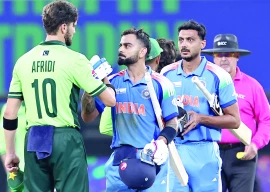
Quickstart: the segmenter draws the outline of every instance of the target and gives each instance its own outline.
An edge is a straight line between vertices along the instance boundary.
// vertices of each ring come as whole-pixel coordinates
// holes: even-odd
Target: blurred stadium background
[[[119,70],[116,62],[118,46],[121,32],[124,30],[133,26],[143,28],[154,38],[169,38],[173,40],[177,43],[177,27],[186,20],[193,19],[206,25],[207,31],[207,48],[211,48],[214,36],[219,33],[232,33],[238,36],[240,48],[247,49],[253,53],[249,56],[240,58],[239,65],[242,71],[256,78],[263,86],[266,93],[270,93],[270,85],[269,76],[270,66],[267,59],[269,53],[270,31],[269,17],[270,0],[69,0],[79,8],[79,18],[77,31],[73,39],[73,44],[71,48],[84,54],[91,58],[95,53],[106,58],[114,68],[115,72]],[[40,42],[44,40],[45,36],[42,25],[41,16],[41,12],[44,5],[51,1],[45,0],[0,0],[0,106],[5,103],[14,63],[24,53]],[[112,138],[99,134],[98,128],[99,118],[91,124],[86,124],[81,121],[81,131],[84,137],[87,151],[89,168],[90,185],[91,191],[96,192],[104,191],[105,186],[104,173],[104,165],[111,151],[109,147]],[[270,185],[270,144],[259,152],[259,160],[257,172],[258,180],[263,192],[269,191]],[[0,192],[4,192],[6,187],[5,181],[6,179],[3,168],[0,165]],[[212,61],[211,56],[208,60]]]

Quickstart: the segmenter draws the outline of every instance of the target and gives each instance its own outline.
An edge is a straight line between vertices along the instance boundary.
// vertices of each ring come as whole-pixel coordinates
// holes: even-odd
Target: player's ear
[[[139,53],[139,58],[142,58],[146,56],[147,52],[147,48],[145,47],[141,48],[141,49]]]
[[[68,29],[67,23],[66,25],[65,23],[61,25],[60,28],[61,33],[64,34],[67,32],[67,27]]]
[[[156,64],[159,64],[161,56],[162,55],[160,55],[156,57]]]
[[[201,43],[201,49],[204,49],[206,45],[206,40],[202,40]]]

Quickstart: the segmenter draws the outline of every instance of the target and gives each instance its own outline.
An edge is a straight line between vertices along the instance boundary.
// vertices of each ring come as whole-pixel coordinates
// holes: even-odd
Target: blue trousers
[[[184,187],[182,186],[176,177],[172,169],[170,169],[170,192],[218,192],[221,188],[221,179],[220,174],[222,161],[219,154],[219,148],[216,142],[192,142],[180,144],[177,137],[175,140],[176,147],[185,168],[188,174],[189,178],[188,185]]]

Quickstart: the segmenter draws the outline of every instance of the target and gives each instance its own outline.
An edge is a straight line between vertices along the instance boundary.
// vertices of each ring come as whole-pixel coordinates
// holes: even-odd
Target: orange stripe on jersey
[[[216,65],[210,62],[207,62],[206,65],[206,69],[208,69],[212,71],[213,70],[215,69],[213,67]]]
[[[116,76],[124,76],[126,72],[126,70],[123,70],[119,72],[111,75],[108,77],[109,80],[115,77]]]

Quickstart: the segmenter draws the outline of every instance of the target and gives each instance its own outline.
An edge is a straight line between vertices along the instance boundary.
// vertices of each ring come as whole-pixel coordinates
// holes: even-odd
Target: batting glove
[[[94,77],[95,78],[101,80],[108,76],[113,70],[111,66],[109,64],[105,58],[101,58],[97,55],[95,55],[90,59],[90,63],[93,65],[93,69],[92,73]]]
[[[151,154],[153,160],[157,165],[161,165],[161,164],[165,163],[168,157],[168,148],[164,141],[162,140],[155,140],[157,141],[152,140],[152,142],[148,144],[146,144],[143,150],[143,153],[148,154],[150,150],[152,152],[152,156]]]

